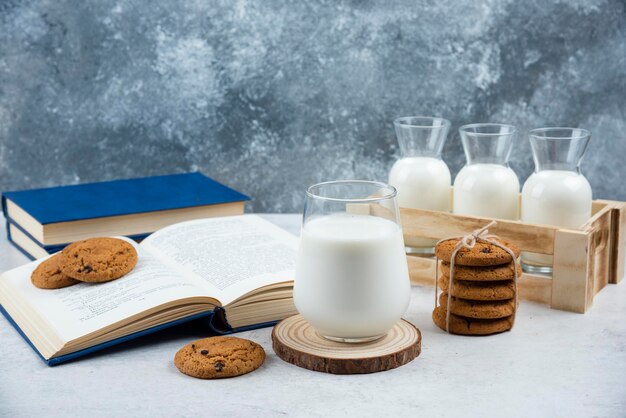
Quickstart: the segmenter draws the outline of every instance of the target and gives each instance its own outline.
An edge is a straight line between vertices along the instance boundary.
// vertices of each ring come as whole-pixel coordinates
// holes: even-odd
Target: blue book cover
[[[249,200],[249,197],[217,182],[198,172],[158,176],[93,183],[8,192],[2,193],[2,205],[4,214],[7,218],[6,201],[9,199],[29,214],[42,225],[106,217],[144,213]]]

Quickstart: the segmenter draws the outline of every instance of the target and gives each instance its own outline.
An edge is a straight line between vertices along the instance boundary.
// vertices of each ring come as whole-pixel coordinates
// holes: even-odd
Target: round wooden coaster
[[[282,359],[297,366],[316,371],[337,374],[358,374],[378,372],[395,368],[408,363],[417,357],[421,351],[421,333],[416,327],[406,320],[399,321],[385,337],[375,341],[357,344],[333,342],[320,337],[312,327],[298,314],[282,321],[275,326],[272,333],[273,350]]]

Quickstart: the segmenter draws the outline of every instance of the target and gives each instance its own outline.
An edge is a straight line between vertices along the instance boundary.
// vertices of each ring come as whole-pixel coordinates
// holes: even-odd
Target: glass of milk
[[[412,116],[399,118],[394,121],[394,126],[401,153],[401,159],[395,162],[389,174],[389,183],[397,189],[399,206],[403,207],[447,212],[451,211],[451,195],[450,191],[451,175],[448,167],[441,157],[442,150],[450,127],[450,122],[444,118]],[[406,245],[406,252],[433,255],[436,240],[425,238],[416,238]]]
[[[590,132],[584,129],[572,128],[541,128],[529,131],[529,138],[535,164],[535,171],[526,181],[523,187],[521,220],[529,223],[553,225],[577,230],[591,217],[592,203],[592,191],[589,181],[581,174],[580,164],[590,139]],[[532,253],[522,253],[522,266],[525,271],[533,273],[552,273],[552,256]]]
[[[508,165],[508,161],[517,129],[511,125],[491,123],[476,123],[462,126],[459,131],[467,162],[457,175],[454,182],[453,205],[453,212],[458,214],[512,220],[519,220],[519,195],[520,185],[517,175]]]
[[[370,341],[383,337],[401,318],[408,306],[410,295],[410,284],[395,187],[379,182],[345,180],[316,184],[307,190],[294,287],[294,302],[299,312],[321,336],[330,340],[342,342],[359,342]]]

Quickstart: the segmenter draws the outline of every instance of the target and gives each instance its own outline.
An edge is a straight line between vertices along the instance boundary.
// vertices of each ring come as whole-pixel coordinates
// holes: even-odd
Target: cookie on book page
[[[487,319],[492,319],[508,317],[515,313],[515,299],[499,301],[476,301],[451,297],[451,306],[450,311],[454,314],[468,318]],[[448,303],[448,293],[442,292],[439,298],[439,304],[445,311]]]
[[[493,244],[484,242],[477,242],[472,249],[462,247],[457,253],[455,259],[455,266],[488,266],[501,265],[510,263],[514,260],[509,253],[503,249]],[[447,263],[450,263],[451,257],[456,246],[460,239],[458,238],[443,240],[437,244],[435,249],[435,253],[438,258]],[[495,239],[501,244],[510,249],[514,254],[517,259],[520,255],[520,250],[518,246],[501,239]]]
[[[265,359],[265,351],[260,345],[249,340],[233,337],[217,336],[198,340],[188,344],[177,352],[173,362],[180,372],[193,377],[204,379],[226,378],[242,375],[253,371],[262,365]]]
[[[449,321],[449,332],[454,334],[465,335],[488,335],[502,332],[510,330],[513,325],[513,316],[496,319],[479,319],[462,317],[451,313]],[[446,309],[438,305],[434,310],[432,314],[432,318],[435,324],[444,331],[446,330]]]
[[[454,278],[458,280],[475,281],[496,281],[513,280],[515,277],[515,262],[511,262],[507,264],[497,266],[475,267],[463,266],[455,264],[454,271]],[[440,266],[441,272],[448,278],[450,274],[450,263],[442,262]],[[517,262],[517,277],[521,277],[523,273],[520,264]]]
[[[92,238],[73,243],[64,249],[61,256],[61,269],[66,275],[84,282],[105,282],[120,278],[131,271],[136,265],[138,258],[135,248],[129,243],[123,240],[114,238]]]
[[[43,289],[59,289],[79,283],[79,281],[72,278],[63,273],[60,266],[61,253],[57,253],[39,264],[31,274],[31,281],[34,286]]]
[[[474,282],[457,280],[453,280],[451,294],[455,297],[472,300],[483,301],[506,300],[515,298],[515,280],[488,282]],[[438,285],[444,292],[448,292],[449,284],[449,278],[443,275],[438,279]]]

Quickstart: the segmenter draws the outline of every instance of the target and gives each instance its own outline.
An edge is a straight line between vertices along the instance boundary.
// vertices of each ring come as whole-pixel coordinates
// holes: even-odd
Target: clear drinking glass
[[[345,180],[322,183],[311,186],[306,193],[302,231],[294,285],[294,302],[299,312],[321,336],[334,341],[347,342],[361,342],[375,340],[385,335],[401,318],[409,305],[410,285],[395,188],[379,182]]]
[[[450,122],[444,118],[413,116],[397,118],[394,122],[395,131],[401,152],[402,158],[395,162],[389,174],[389,183],[397,189],[399,206],[404,207],[449,212],[451,208],[451,198],[450,194],[451,176],[448,166],[441,158],[442,151],[450,126]],[[407,252],[421,254],[434,254],[434,246],[436,240],[425,238],[417,238],[405,244]]]
[[[522,207],[521,218],[524,222],[553,225],[577,230],[591,217],[592,201],[592,192],[590,184],[580,171],[580,164],[590,140],[590,132],[584,129],[572,128],[542,128],[529,131],[529,138],[535,164],[535,171],[525,182],[522,192]],[[522,253],[522,266],[525,271],[535,273],[552,273],[552,256],[532,253]]]
[[[514,171],[507,165],[516,133],[516,128],[511,125],[491,123],[480,123],[461,126],[459,131],[467,161],[466,165],[459,172],[454,183],[453,212],[459,214],[511,220],[519,220],[519,194],[520,186],[518,178]]]

